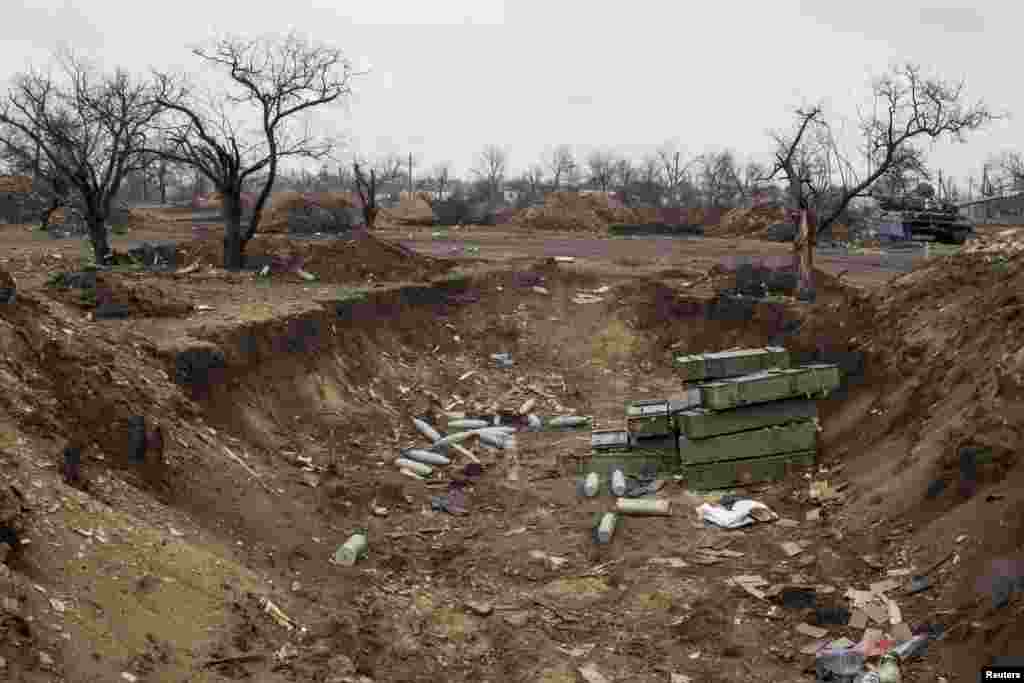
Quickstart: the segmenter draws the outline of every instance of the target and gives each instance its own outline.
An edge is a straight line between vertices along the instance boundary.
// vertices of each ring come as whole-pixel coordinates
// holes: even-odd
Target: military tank
[[[919,241],[935,241],[954,244],[962,244],[975,234],[974,225],[960,214],[955,204],[936,198],[934,190],[928,183],[921,183],[913,191],[900,195],[875,195],[881,212],[879,233],[899,239]]]

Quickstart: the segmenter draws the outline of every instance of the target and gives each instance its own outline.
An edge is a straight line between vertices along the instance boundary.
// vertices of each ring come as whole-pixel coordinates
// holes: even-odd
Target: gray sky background
[[[196,72],[197,62],[186,46],[226,31],[249,36],[294,30],[341,47],[357,65],[372,72],[356,81],[353,102],[332,116],[338,127],[351,133],[353,148],[361,153],[413,152],[425,168],[439,161],[453,161],[457,174],[466,174],[484,144],[495,143],[507,150],[512,171],[519,172],[556,144],[571,144],[580,155],[598,146],[638,157],[672,138],[690,155],[731,147],[742,158],[769,162],[772,146],[767,131],[790,126],[793,106],[820,101],[838,118],[855,119],[858,106],[870,107],[869,78],[906,59],[948,79],[965,78],[969,97],[983,99],[998,110],[1024,115],[1024,93],[1010,76],[1024,8],[1003,0],[978,0],[969,8],[939,2],[791,0],[691,3],[635,0],[625,3],[595,3],[570,0],[467,0],[346,2],[342,1],[242,2],[183,0],[159,3],[112,0],[23,0],[5,8],[0,27],[0,77],[4,82],[31,63],[46,64],[53,49],[63,42],[109,66],[120,65],[140,73],[151,66]],[[1024,147],[1024,124],[1018,115],[972,137],[966,145],[937,144],[929,161],[961,180],[979,172],[988,155]]]

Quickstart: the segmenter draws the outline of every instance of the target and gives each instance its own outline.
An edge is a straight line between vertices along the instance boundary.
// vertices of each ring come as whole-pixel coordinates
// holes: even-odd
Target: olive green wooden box
[[[627,430],[631,436],[650,437],[668,436],[675,433],[675,424],[670,412],[670,401],[661,399],[631,401],[626,406],[626,416]]]
[[[760,348],[728,351],[676,357],[675,364],[680,371],[684,382],[735,377],[754,373],[773,368],[790,368],[790,360],[788,352],[783,347],[766,347]]]
[[[679,436],[679,451],[682,465],[686,466],[694,464],[763,457],[785,453],[814,450],[817,443],[817,426],[813,420],[805,420],[784,425],[723,435],[704,439],[692,440],[684,436]]]
[[[778,425],[800,420],[817,418],[817,402],[807,399],[786,399],[772,402],[743,406],[732,410],[714,411],[699,407],[676,414],[678,431],[689,439],[702,439]]]
[[[597,430],[592,433],[592,455],[581,463],[579,470],[582,476],[596,471],[603,479],[608,476],[613,467],[621,468],[626,475],[639,475],[646,466],[652,466],[657,469],[658,474],[675,474],[678,470],[677,442],[674,435],[638,439],[621,430]]]
[[[767,457],[732,460],[727,461],[686,466],[682,468],[682,475],[688,489],[695,490],[712,490],[779,480],[785,478],[793,469],[814,466],[817,453],[811,449],[803,452],[780,454]]]
[[[707,383],[700,385],[702,407],[713,410],[726,410],[746,405],[762,403],[796,397],[823,398],[840,385],[839,367],[833,364],[814,364],[786,370],[769,370],[750,375]]]

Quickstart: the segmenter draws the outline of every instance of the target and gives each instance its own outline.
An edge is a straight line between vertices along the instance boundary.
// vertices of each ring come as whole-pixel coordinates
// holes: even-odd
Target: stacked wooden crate
[[[690,488],[707,489],[779,479],[793,466],[808,466],[814,463],[817,450],[817,399],[825,397],[839,386],[839,368],[830,364],[815,364],[791,368],[787,351],[778,346],[680,357],[675,362],[683,375],[684,387],[699,391],[699,404],[674,414],[681,470]]]
[[[661,477],[675,475],[679,470],[678,433],[674,416],[699,404],[699,390],[691,387],[678,398],[632,401],[625,406],[625,426],[616,429],[596,430],[592,432],[592,454],[582,467],[582,473],[596,472],[604,477],[614,469],[620,469],[628,476],[636,476],[646,472],[655,472]]]

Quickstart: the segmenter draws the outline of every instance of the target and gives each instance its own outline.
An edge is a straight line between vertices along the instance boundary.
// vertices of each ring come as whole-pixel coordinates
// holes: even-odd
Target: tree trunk
[[[815,229],[808,217],[806,210],[801,210],[799,229],[797,237],[794,241],[794,266],[798,275],[798,298],[802,300],[813,301],[815,296],[813,277],[813,253],[815,238]]]
[[[112,261],[112,254],[109,245],[105,217],[98,215],[98,212],[92,211],[88,211],[85,217],[94,253],[94,259],[97,265],[110,265]]]
[[[241,203],[230,193],[222,191],[223,199],[223,212],[225,225],[224,248],[224,268],[230,270],[241,270],[244,265],[244,253],[245,241],[242,235],[242,214]]]
[[[378,211],[377,207],[366,207],[364,210],[364,219],[368,230],[373,230],[374,228],[375,221]]]

